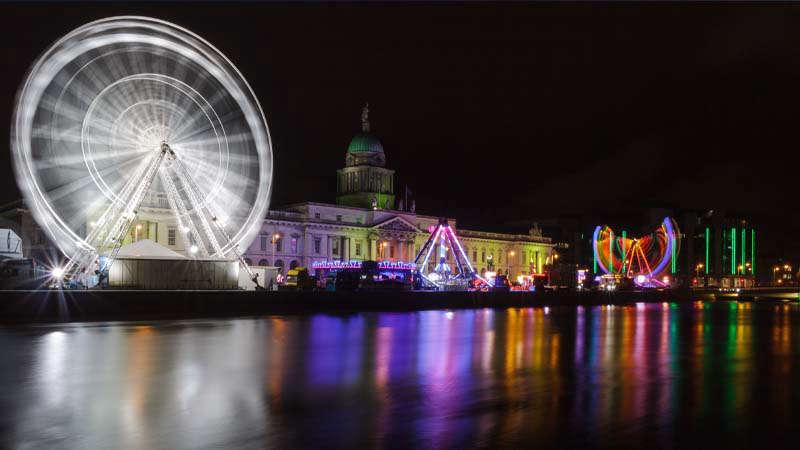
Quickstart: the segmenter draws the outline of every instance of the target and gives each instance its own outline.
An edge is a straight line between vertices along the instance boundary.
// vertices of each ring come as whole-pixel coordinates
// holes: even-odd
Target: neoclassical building
[[[292,268],[296,266],[312,267],[315,262],[366,260],[401,262],[412,262],[430,235],[430,230],[438,224],[439,217],[416,214],[414,204],[395,207],[394,171],[385,168],[386,157],[382,144],[370,131],[366,106],[362,118],[362,130],[351,141],[345,154],[345,167],[337,171],[337,204],[305,202],[271,210],[264,221],[261,233],[245,252],[246,259],[253,265]],[[492,270],[508,274],[513,277],[523,274],[542,273],[551,256],[553,245],[551,239],[542,236],[538,228],[531,229],[528,234],[505,234],[459,229],[455,218],[448,218],[472,264],[480,272]],[[448,251],[448,261],[455,266],[452,255]],[[429,264],[435,264],[433,257]]]

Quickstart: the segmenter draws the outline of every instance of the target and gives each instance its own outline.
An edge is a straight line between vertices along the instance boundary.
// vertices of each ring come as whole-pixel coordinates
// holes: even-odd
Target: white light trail
[[[212,45],[184,28],[156,19],[126,16],[106,19],[86,24],[58,40],[34,63],[18,94],[12,129],[12,149],[16,180],[35,219],[64,253],[71,257],[81,253],[74,264],[85,265],[90,253],[113,248],[135,218],[147,219],[137,205],[146,196],[164,194],[176,216],[180,229],[188,228],[195,239],[198,252],[224,256],[249,244],[256,235],[267,210],[272,180],[272,152],[269,132],[258,100],[236,67]],[[175,152],[179,160],[150,164],[163,141]],[[227,219],[224,228],[210,219],[214,213]],[[141,189],[147,178],[153,181],[147,189]],[[172,189],[163,177],[172,176]]]

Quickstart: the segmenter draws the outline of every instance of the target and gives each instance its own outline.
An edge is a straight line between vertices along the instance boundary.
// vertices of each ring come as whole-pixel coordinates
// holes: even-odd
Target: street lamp
[[[699,277],[699,274],[700,270],[704,268],[704,264],[700,263],[699,262],[696,266],[696,276]]]
[[[273,234],[272,239],[272,263],[274,267],[275,265],[276,245],[277,242],[280,237],[280,234],[276,232],[276,233]]]
[[[388,244],[388,242],[384,241],[381,245],[381,258],[382,260],[386,260],[386,248]]]

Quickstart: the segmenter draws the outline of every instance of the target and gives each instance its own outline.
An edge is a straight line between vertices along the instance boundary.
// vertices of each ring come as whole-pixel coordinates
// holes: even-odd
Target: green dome
[[[370,134],[365,132],[363,132],[356,135],[351,141],[348,147],[348,153],[365,152],[376,152],[383,153],[384,151],[382,145],[378,139]]]

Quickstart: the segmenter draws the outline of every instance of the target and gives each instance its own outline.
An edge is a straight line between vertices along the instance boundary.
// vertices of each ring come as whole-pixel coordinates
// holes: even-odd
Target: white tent
[[[136,242],[120,247],[117,258],[132,259],[186,259],[186,257],[163,246],[148,239],[143,239]]]
[[[0,257],[6,258],[19,259],[23,258],[22,249],[22,242],[18,235],[10,229],[1,228],[0,231]]]
[[[121,247],[117,256],[109,271],[108,285],[113,288],[146,289],[239,289],[239,268],[237,260],[215,259],[196,259],[188,258],[150,240],[144,239]]]

